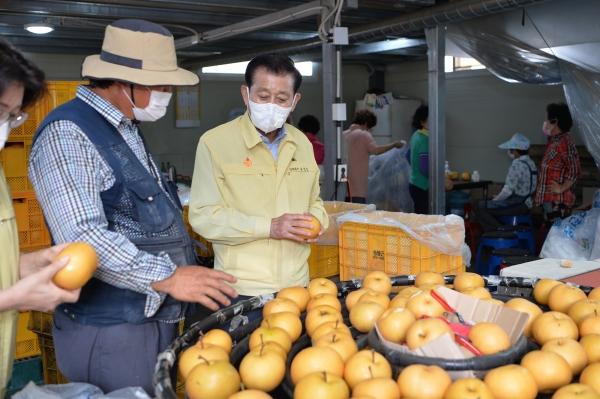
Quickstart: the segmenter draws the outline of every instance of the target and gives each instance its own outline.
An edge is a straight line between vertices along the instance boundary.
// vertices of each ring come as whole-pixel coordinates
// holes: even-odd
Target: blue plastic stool
[[[515,226],[503,226],[499,227],[497,231],[510,232],[517,234],[519,238],[519,248],[523,249],[527,249],[532,255],[535,254],[535,240],[534,233],[530,227],[526,225],[519,225]]]
[[[489,232],[483,234],[477,254],[475,272],[482,275],[486,275],[488,271],[488,261],[482,263],[481,257],[482,249],[486,246],[494,249],[509,248],[518,248],[519,244],[519,238],[515,233],[507,232]]]
[[[524,257],[531,256],[530,251],[526,249],[512,248],[504,248],[500,249],[496,249],[492,250],[488,263],[488,275],[499,275],[500,267],[503,260],[508,257]]]
[[[518,215],[516,216],[500,216],[499,219],[503,224],[511,226],[515,226],[523,224],[528,224],[532,231],[534,230],[532,220],[530,215]]]

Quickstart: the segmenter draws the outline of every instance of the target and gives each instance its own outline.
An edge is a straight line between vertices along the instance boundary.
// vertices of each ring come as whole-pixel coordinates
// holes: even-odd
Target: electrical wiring
[[[348,176],[343,175],[342,177],[344,178],[345,177],[348,184],[349,200],[349,202],[353,203],[352,198],[352,192],[350,180],[346,177]]]
[[[319,26],[318,31],[318,35],[321,40],[325,42],[328,42],[329,40],[328,36],[328,32],[324,31],[324,27],[327,21],[334,15],[336,15],[336,20],[333,21],[337,23],[337,19],[339,19],[338,13],[338,9],[341,13],[342,6],[344,0],[337,0],[336,4],[331,12],[324,18]]]

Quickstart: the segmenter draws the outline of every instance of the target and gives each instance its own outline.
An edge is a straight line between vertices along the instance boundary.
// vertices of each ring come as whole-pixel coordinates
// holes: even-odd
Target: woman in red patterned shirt
[[[541,205],[543,209],[545,222],[549,227],[555,222],[569,216],[575,201],[576,195],[574,189],[577,181],[581,174],[580,159],[574,142],[569,132],[574,123],[567,105],[563,103],[552,103],[546,106],[546,118],[542,128],[544,133],[549,136],[546,151],[541,164],[538,185],[535,198],[535,206]]]

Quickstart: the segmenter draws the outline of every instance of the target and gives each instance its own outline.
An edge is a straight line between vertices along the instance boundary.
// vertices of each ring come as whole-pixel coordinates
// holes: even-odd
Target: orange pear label
[[[244,160],[243,164],[248,167],[252,166],[252,161],[247,157],[245,161]]]

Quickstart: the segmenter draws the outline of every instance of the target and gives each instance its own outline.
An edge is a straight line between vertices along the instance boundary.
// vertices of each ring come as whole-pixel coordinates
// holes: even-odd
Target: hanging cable
[[[526,15],[540,36],[558,63],[559,60],[555,53],[553,52],[552,48],[548,43],[545,38],[540,31],[530,16],[525,9],[524,7],[523,9],[524,15]]]
[[[339,9],[341,11],[343,4],[343,0],[337,0],[334,7],[330,13],[324,18],[319,26],[318,31],[318,35],[321,40],[325,42],[329,42],[329,32],[325,31],[324,28],[327,21],[335,14],[337,19],[338,18],[336,14],[337,14]],[[335,19],[334,22],[335,24]]]

